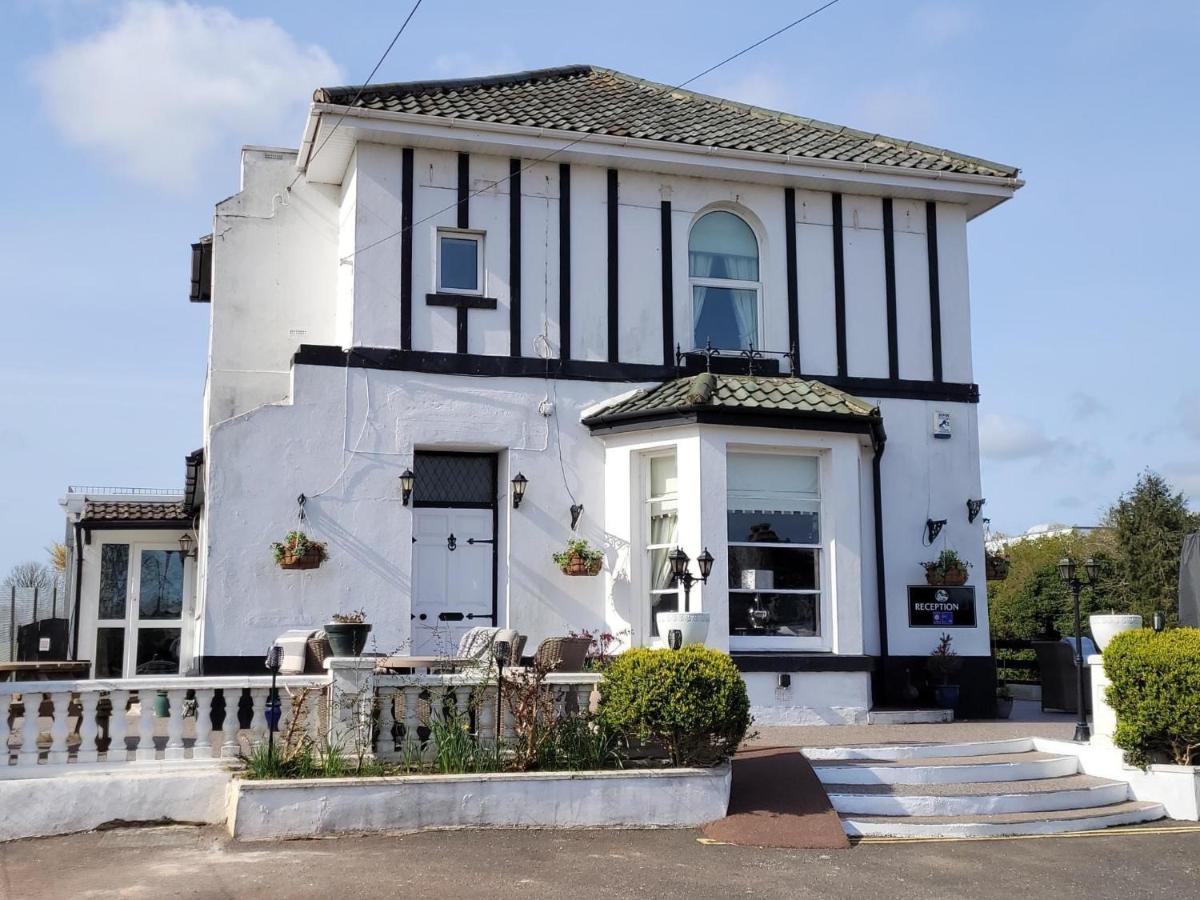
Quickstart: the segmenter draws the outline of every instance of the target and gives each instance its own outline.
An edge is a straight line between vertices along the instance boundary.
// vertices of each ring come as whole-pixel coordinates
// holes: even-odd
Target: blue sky
[[[971,223],[970,242],[976,382],[980,383],[984,493],[993,527],[1012,532],[1044,520],[1090,522],[1148,466],[1200,500],[1200,294],[1195,267],[1200,197],[1194,172],[1200,161],[1200,6],[1194,3],[898,2],[894,0],[844,0],[815,18],[691,86],[699,90],[1021,165],[1028,183],[1015,200]],[[12,0],[0,31],[0,77],[11,87],[0,154],[0,297],[7,326],[0,333],[0,574],[62,536],[57,500],[68,483],[179,486],[185,454],[199,445],[208,309],[186,300],[190,242],[210,230],[213,203],[237,191],[238,148],[244,144],[296,145],[310,91],[319,84],[363,80],[408,9],[407,0],[387,3],[244,2],[195,3]],[[452,77],[589,61],[671,84],[684,80],[819,4],[771,2],[729,5],[704,2],[504,3],[426,0],[376,80]]]

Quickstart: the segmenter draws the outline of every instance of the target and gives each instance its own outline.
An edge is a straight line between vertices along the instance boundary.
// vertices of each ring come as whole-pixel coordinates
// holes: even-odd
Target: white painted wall
[[[791,672],[791,685],[786,688],[780,687],[777,673],[745,673],[743,677],[746,683],[755,724],[760,726],[781,725],[835,725],[866,724],[871,701],[870,674],[865,672]]]

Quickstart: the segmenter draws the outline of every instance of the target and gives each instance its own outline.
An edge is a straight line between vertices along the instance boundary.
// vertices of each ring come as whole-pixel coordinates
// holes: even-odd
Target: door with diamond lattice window
[[[463,632],[472,627],[496,624],[496,581],[497,459],[490,454],[418,452],[414,459],[413,536],[412,653],[418,655],[453,655]]]

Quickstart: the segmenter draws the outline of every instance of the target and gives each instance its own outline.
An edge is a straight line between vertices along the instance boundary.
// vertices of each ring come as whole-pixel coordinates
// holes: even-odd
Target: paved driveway
[[[1200,889],[1200,829],[1175,823],[1095,836],[959,842],[865,843],[844,851],[759,850],[703,844],[694,830],[601,832],[471,831],[305,841],[266,845],[238,845],[227,842],[219,830],[184,827],[126,829],[0,845],[0,898],[67,898],[351,898],[412,897],[532,900],[631,897],[676,898],[851,898],[873,900],[970,897],[976,900],[1023,898],[1075,898],[1127,900],[1144,897],[1195,897]]]

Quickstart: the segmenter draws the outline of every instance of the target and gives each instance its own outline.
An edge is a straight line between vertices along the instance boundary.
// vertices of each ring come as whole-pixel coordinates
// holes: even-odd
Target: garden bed
[[[227,826],[234,839],[249,841],[293,839],[327,835],[460,828],[694,827],[726,816],[731,783],[731,768],[726,763],[712,768],[670,768],[583,772],[528,772],[270,780],[236,780],[230,785]]]

